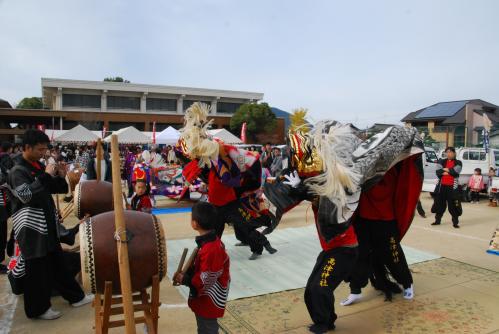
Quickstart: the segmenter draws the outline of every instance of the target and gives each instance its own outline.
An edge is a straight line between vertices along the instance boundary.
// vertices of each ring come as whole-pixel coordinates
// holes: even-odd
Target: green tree
[[[308,109],[304,108],[298,108],[293,110],[291,115],[290,116],[290,129],[293,131],[299,129],[303,132],[307,133],[310,129],[306,120],[307,112],[308,114]]]
[[[16,108],[23,109],[43,109],[43,102],[41,97],[25,97],[18,103]]]
[[[276,127],[277,123],[275,114],[271,110],[267,103],[250,103],[241,105],[231,118],[230,125],[232,132],[237,133],[241,133],[242,124],[246,122],[247,124],[247,136],[254,141],[256,140],[256,135],[264,133],[271,133]]]
[[[130,83],[130,81],[122,78],[123,77],[116,76],[118,77],[108,77],[104,78],[104,81],[111,82],[117,82]]]

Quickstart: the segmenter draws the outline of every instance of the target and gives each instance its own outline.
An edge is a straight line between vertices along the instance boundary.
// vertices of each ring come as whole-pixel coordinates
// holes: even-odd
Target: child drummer
[[[199,249],[192,267],[184,274],[178,273],[173,277],[173,281],[177,284],[185,285],[190,287],[190,291],[188,303],[190,308],[195,314],[199,333],[205,334],[218,333],[219,326],[217,319],[223,317],[229,289],[230,278],[229,267],[229,258],[225,250],[224,244],[220,240],[215,231],[217,216],[215,207],[207,202],[198,202],[192,208],[191,227],[200,234],[196,238],[196,242]]]

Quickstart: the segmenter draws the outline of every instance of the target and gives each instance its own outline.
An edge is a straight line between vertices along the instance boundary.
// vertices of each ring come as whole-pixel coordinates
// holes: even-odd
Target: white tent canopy
[[[130,126],[119,130],[112,133],[118,135],[118,142],[121,144],[145,144],[153,142],[149,137],[144,134],[134,127]],[[105,142],[111,142],[111,134],[104,139]]]
[[[169,126],[164,130],[156,135],[156,144],[158,144],[175,145],[178,141],[180,135],[179,131],[174,128],[170,126]]]
[[[95,134],[81,125],[77,125],[77,126],[54,138],[54,142],[69,143],[77,143],[96,142],[99,137]]]
[[[227,130],[223,128],[222,129],[218,129],[208,130],[208,132],[212,137],[217,138],[221,140],[226,144],[243,144],[242,140]]]

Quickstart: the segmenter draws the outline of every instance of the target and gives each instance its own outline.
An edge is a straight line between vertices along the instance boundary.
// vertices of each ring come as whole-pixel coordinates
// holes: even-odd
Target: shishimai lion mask
[[[343,124],[333,121],[322,121],[315,124],[311,132],[305,133],[299,129],[288,133],[288,138],[291,154],[291,165],[298,173],[313,194],[326,197],[340,205],[344,205],[348,195],[357,191],[359,176],[353,169],[352,153],[361,141],[349,124]]]
[[[180,129],[181,137],[180,135],[179,145],[183,154],[191,159],[195,159],[199,161],[199,167],[211,167],[211,160],[216,160],[219,153],[219,143],[211,138],[208,133],[208,131],[212,124],[213,120],[208,120],[208,116],[210,108],[206,103],[195,102],[187,109],[184,119],[184,127]]]

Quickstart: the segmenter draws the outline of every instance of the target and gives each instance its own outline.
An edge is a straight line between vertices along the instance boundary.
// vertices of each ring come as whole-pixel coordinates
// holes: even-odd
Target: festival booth
[[[60,143],[83,143],[96,142],[99,137],[91,131],[81,125],[77,125],[77,126],[61,134],[54,138],[54,141]]]
[[[178,142],[180,135],[179,131],[174,128],[170,126],[164,130],[157,135],[156,138],[156,144],[174,145]]]
[[[117,131],[113,132],[113,134],[117,135],[119,145],[120,144],[147,144],[153,142],[150,138],[140,131],[131,125],[130,127],[123,128]],[[112,134],[103,139],[105,142],[110,143]]]
[[[214,138],[221,140],[224,144],[231,145],[243,144],[243,141],[239,138],[227,130],[223,128],[219,129],[216,129],[208,130],[208,134]]]

